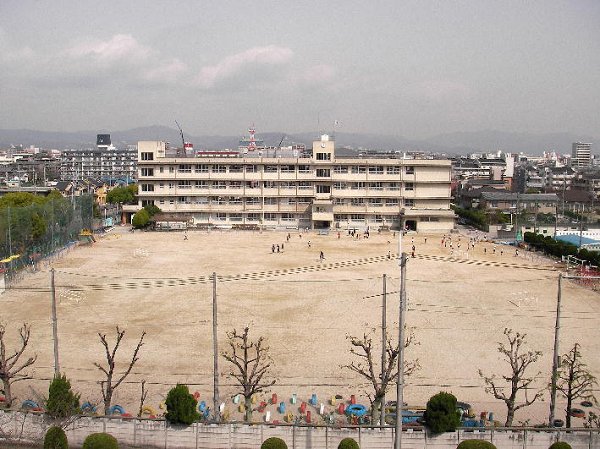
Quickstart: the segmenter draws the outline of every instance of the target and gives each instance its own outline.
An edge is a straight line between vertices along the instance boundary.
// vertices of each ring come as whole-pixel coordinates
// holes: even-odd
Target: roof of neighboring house
[[[520,194],[508,192],[484,192],[480,195],[482,199],[488,201],[515,201],[517,200],[525,202],[539,201],[544,202],[557,202],[559,197],[555,194]]]
[[[561,174],[572,175],[576,172],[570,167],[550,167],[548,170],[554,174]]]
[[[72,188],[73,185],[71,181],[61,181],[57,182],[55,186],[54,186],[57,191],[63,192],[71,188]]]
[[[477,198],[481,196],[483,192],[498,192],[500,189],[490,186],[484,186],[484,187],[473,189],[468,190],[461,193],[461,197],[466,198]]]
[[[564,197],[564,201],[569,202],[575,202],[573,203],[579,202],[584,203],[591,202],[594,195],[590,192],[586,190],[574,189],[570,189],[563,192],[557,192],[561,199]]]
[[[192,219],[191,215],[178,214],[168,213],[157,213],[152,217],[152,221],[159,222],[187,222]]]

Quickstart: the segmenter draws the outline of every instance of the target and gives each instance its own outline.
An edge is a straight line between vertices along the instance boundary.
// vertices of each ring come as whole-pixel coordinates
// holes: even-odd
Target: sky
[[[175,127],[176,119],[187,133],[198,135],[242,135],[252,123],[259,131],[304,132],[334,128],[339,132],[374,133],[421,139],[448,132],[489,130],[536,133],[567,132],[600,137],[600,0],[472,0],[466,1],[390,0],[280,0],[276,1],[198,0],[0,0],[0,129],[32,129],[52,131],[102,130],[107,132],[152,125]]]

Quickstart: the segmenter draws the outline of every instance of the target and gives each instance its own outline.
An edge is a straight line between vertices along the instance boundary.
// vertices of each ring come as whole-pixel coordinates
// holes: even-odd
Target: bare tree
[[[597,385],[597,379],[589,371],[586,364],[581,361],[581,355],[579,351],[580,345],[576,342],[572,349],[561,357],[558,375],[557,390],[567,399],[566,416],[566,427],[571,428],[571,411],[574,400],[578,399],[582,399],[596,402],[593,392],[593,388]]]
[[[268,375],[272,362],[269,353],[269,347],[265,345],[264,337],[260,337],[255,342],[248,339],[249,327],[245,327],[241,334],[236,330],[227,333],[229,349],[221,353],[222,357],[233,365],[232,370],[228,375],[234,378],[240,385],[245,401],[245,421],[251,421],[252,413],[252,396],[265,390],[275,384],[277,380],[262,380]]]
[[[7,407],[11,407],[13,400],[11,387],[13,383],[24,380],[31,379],[31,375],[24,373],[24,369],[34,364],[37,358],[37,355],[30,356],[26,361],[19,362],[28,345],[30,337],[30,327],[26,322],[19,330],[21,340],[18,348],[11,352],[7,353],[6,344],[4,338],[6,330],[6,326],[0,323],[0,378],[2,381],[5,398],[5,403]]]
[[[537,391],[531,399],[526,398],[524,402],[517,404],[517,396],[520,391],[526,391],[532,383],[535,377],[525,377],[525,372],[529,366],[537,361],[542,354],[540,351],[529,351],[521,353],[522,347],[525,343],[526,334],[513,333],[512,329],[505,328],[503,333],[508,338],[508,346],[499,341],[498,351],[504,356],[504,360],[510,365],[511,371],[511,375],[502,375],[501,378],[504,382],[509,384],[508,387],[500,387],[496,375],[486,376],[479,369],[479,374],[483,379],[486,385],[485,392],[492,394],[495,398],[505,402],[507,409],[506,427],[512,426],[515,411],[530,405],[542,396],[543,390]],[[508,394],[504,391],[505,389],[510,392]]]
[[[143,412],[144,405],[148,392],[149,391],[145,388],[146,380],[142,380],[141,383],[141,389],[140,404],[138,413],[138,417],[141,417]]]
[[[374,351],[373,341],[371,335],[365,333],[362,338],[347,336],[352,346],[350,352],[358,358],[358,361],[353,361],[348,365],[341,366],[355,372],[369,381],[373,388],[373,393],[367,393],[371,404],[371,415],[372,423],[378,423],[380,419],[380,411],[382,403],[390,383],[394,382],[398,375],[397,362],[397,358],[399,354],[399,343],[393,344],[390,336],[386,338],[386,351],[387,355],[386,362],[382,375],[380,363],[381,350]],[[418,359],[410,362],[405,361],[404,366],[404,376],[409,376],[420,368]],[[418,344],[415,340],[414,329],[409,329],[407,337],[405,341],[404,348],[408,348],[411,344]]]
[[[98,333],[101,342],[105,349],[107,368],[97,363],[93,363],[97,368],[105,374],[106,380],[100,381],[105,414],[109,414],[109,410],[111,406],[112,398],[114,392],[131,371],[136,362],[139,360],[138,353],[143,344],[143,340],[146,333],[143,331],[127,368],[123,374],[119,377],[115,372],[115,364],[116,354],[126,330],[120,330],[118,326],[116,328],[116,340],[114,345],[111,350],[105,334]],[[114,376],[118,376],[118,380],[114,381]]]

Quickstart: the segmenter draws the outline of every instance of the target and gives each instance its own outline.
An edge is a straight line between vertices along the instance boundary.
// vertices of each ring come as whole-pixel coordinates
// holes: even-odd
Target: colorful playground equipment
[[[95,414],[97,410],[97,407],[89,402],[88,400],[81,405],[80,409],[83,414]]]
[[[43,410],[38,403],[32,400],[24,400],[22,403],[21,408],[25,410],[36,411],[43,411]]]
[[[281,401],[278,407],[278,412],[281,414],[285,414],[286,410],[286,407],[285,402]]]
[[[310,400],[308,401],[310,405],[315,406],[317,405],[317,395],[314,393],[313,393]]]
[[[296,404],[297,400],[297,395],[295,392],[290,399],[291,404]]]
[[[144,405],[146,406],[143,406],[141,412],[143,417],[147,415],[148,417],[153,419],[156,418],[157,413],[155,409],[152,407],[148,405]]]
[[[126,413],[124,408],[120,405],[114,405],[109,408],[109,415],[114,415],[116,414],[123,415]]]
[[[360,404],[352,404],[347,407],[346,408],[345,413],[349,416],[354,416],[360,418],[366,415],[368,411],[366,407]]]

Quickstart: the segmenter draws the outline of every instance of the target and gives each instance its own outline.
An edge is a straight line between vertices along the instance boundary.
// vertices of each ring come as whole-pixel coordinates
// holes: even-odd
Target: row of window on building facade
[[[154,184],[150,183],[140,183],[142,192],[153,192],[156,188],[161,189],[228,189],[293,189],[311,191],[315,188],[315,184],[308,182],[297,182],[253,181],[212,181],[198,180],[196,181],[186,180],[176,182],[162,182]],[[414,183],[410,182],[403,183],[395,182],[384,183],[382,182],[333,182],[333,189],[338,190],[381,190],[400,191],[403,184],[405,191],[411,191],[415,188]],[[330,193],[332,186],[316,184],[317,193]]]

